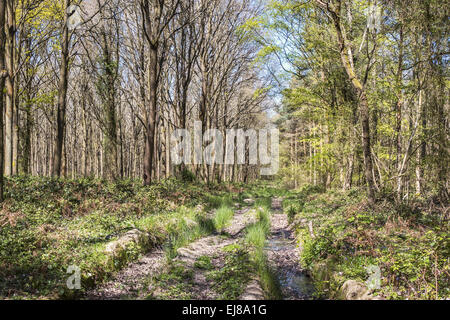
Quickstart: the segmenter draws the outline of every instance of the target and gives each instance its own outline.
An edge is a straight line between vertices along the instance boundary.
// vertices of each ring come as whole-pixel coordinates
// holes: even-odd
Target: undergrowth
[[[225,263],[223,267],[219,269],[211,270],[207,275],[207,279],[213,283],[213,288],[219,295],[222,300],[237,300],[242,294],[245,288],[245,284],[249,281],[254,270],[254,266],[251,262],[248,251],[243,246],[236,244],[224,248],[224,251],[227,253],[225,257]]]
[[[213,222],[207,215],[210,209],[230,202],[233,195],[227,186],[216,185],[212,188],[199,183],[188,183],[172,179],[165,180],[145,188],[140,181],[118,181],[113,183],[96,179],[56,179],[41,177],[20,176],[6,179],[5,184],[6,199],[0,212],[0,287],[0,299],[32,299],[36,298],[53,299],[81,294],[86,290],[108,279],[112,273],[124,267],[128,262],[138,259],[140,255],[155,246],[166,244],[166,248],[171,254],[181,245],[210,232],[215,228]],[[106,245],[133,228],[150,235],[148,241],[142,244],[131,244],[118,259],[113,259],[106,251]],[[77,265],[81,270],[82,290],[75,292],[68,292],[66,284],[68,266]]]
[[[332,295],[341,286],[346,279],[351,279],[366,282],[370,275],[366,269],[371,266],[379,267],[381,271],[381,288],[374,293],[389,299],[448,299],[450,295],[450,241],[448,220],[445,216],[445,211],[430,208],[429,204],[413,203],[406,205],[399,205],[387,200],[378,203],[373,207],[368,205],[362,191],[355,189],[345,192],[338,191],[318,192],[299,192],[297,196],[292,196],[283,203],[284,211],[297,226],[301,249],[301,264],[312,270],[321,263],[326,263],[338,277],[335,283],[318,283],[317,287],[329,291],[321,293]],[[310,221],[313,227],[311,231]]]

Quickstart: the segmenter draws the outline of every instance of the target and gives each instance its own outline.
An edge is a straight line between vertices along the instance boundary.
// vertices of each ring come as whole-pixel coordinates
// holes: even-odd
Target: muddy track
[[[217,269],[223,267],[225,254],[222,249],[227,246],[238,242],[246,226],[256,221],[256,218],[248,207],[240,210],[236,210],[233,218],[228,227],[224,230],[223,234],[216,234],[202,238],[183,248],[177,249],[177,257],[171,262],[182,265],[185,269],[191,271],[193,276],[189,281],[189,294],[191,299],[206,300],[215,299],[219,298],[216,293],[212,290],[211,285],[206,279],[205,270],[200,269],[195,267],[195,263],[199,257],[210,257],[213,268]],[[155,289],[152,285],[152,279],[168,270],[168,259],[162,249],[157,249],[147,254],[124,269],[116,273],[110,281],[103,285],[90,291],[85,295],[85,299],[99,300],[138,299],[143,299],[148,298],[149,293],[155,299],[166,296],[165,288],[160,287]]]
[[[227,254],[223,249],[228,246],[236,244],[242,240],[245,228],[257,220],[254,209],[247,208],[236,211],[231,222],[222,234],[214,234],[200,239],[183,248],[178,248],[176,258],[169,261],[162,249],[156,249],[117,273],[109,282],[87,293],[86,299],[177,299],[184,298],[196,300],[208,300],[221,299],[220,295],[213,288],[214,284],[208,277],[208,272],[212,270],[219,270],[224,267]],[[267,256],[268,264],[273,271],[280,285],[282,295],[284,299],[295,300],[311,299],[313,291],[312,283],[300,266],[299,259],[299,253],[296,245],[294,232],[289,225],[287,215],[283,214],[281,206],[282,199],[274,198],[272,202],[271,230],[265,249]],[[266,295],[262,289],[259,280],[256,275],[247,284],[239,300],[264,300]],[[207,259],[210,264],[209,269],[201,268],[196,264],[202,259]],[[171,278],[176,266],[182,270],[182,274],[177,278]],[[171,280],[160,283],[163,275]]]
[[[282,213],[282,199],[275,197],[272,201],[271,232],[266,249],[269,265],[276,274],[282,293],[284,299],[291,300],[301,300],[310,299],[314,291],[312,284],[312,280],[307,276],[305,271],[301,267],[299,259],[299,251],[297,245],[294,231],[289,224],[287,215]]]

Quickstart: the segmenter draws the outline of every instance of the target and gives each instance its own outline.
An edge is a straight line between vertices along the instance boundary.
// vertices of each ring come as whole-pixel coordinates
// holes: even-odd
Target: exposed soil
[[[177,250],[177,257],[172,262],[183,266],[186,270],[191,272],[192,276],[188,279],[183,279],[189,289],[189,296],[191,299],[208,300],[219,298],[211,287],[212,284],[206,279],[206,270],[196,267],[195,263],[199,257],[209,257],[211,260],[212,268],[217,269],[223,267],[225,259],[225,253],[222,249],[227,246],[238,242],[246,226],[256,221],[256,217],[251,212],[249,208],[236,211],[234,216],[228,227],[225,228],[223,234],[216,234],[198,240],[186,247]],[[149,253],[136,262],[131,264],[126,268],[118,272],[111,281],[102,286],[91,291],[86,294],[86,299],[145,299],[151,292],[152,298],[156,299],[167,296],[168,289],[160,286],[156,288],[152,282],[153,279],[168,269],[168,261],[163,250],[159,249]]]
[[[86,294],[86,299],[172,299],[187,298],[195,300],[212,300],[221,298],[213,288],[214,284],[206,275],[211,270],[219,270],[224,267],[227,253],[222,249],[227,246],[238,243],[245,228],[257,220],[253,210],[245,208],[236,211],[232,220],[222,234],[215,234],[198,240],[185,247],[177,249],[177,257],[170,262],[162,249],[157,249],[149,253],[116,274],[113,279],[102,286],[91,291]],[[267,254],[269,266],[273,269],[280,284],[283,297],[290,300],[302,300],[311,298],[313,291],[311,281],[301,268],[298,260],[299,254],[295,241],[295,235],[289,225],[287,216],[282,213],[281,205],[282,199],[274,198],[272,201],[271,232],[265,249]],[[265,295],[257,278],[253,278],[247,284],[244,292],[239,299],[244,300],[263,300]],[[170,268],[175,265],[179,266],[183,273],[177,278],[170,278]],[[210,264],[208,268],[201,268],[198,264],[199,259],[206,259]],[[169,282],[161,282],[157,278],[165,273],[169,274]]]
[[[131,264],[126,268],[118,272],[113,278],[113,279],[102,286],[89,291],[86,295],[86,299],[93,300],[108,300],[131,299],[135,298],[138,296],[145,278],[150,274],[155,274],[160,272],[166,265],[166,259],[164,251],[161,249],[157,249],[142,257],[140,260]]]

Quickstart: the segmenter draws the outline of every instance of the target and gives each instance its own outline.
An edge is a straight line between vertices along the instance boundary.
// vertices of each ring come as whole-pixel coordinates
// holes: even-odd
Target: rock
[[[373,296],[372,290],[368,289],[366,285],[360,282],[353,280],[347,280],[343,285],[341,289],[341,294],[343,299],[348,300],[382,300],[383,298],[379,296]]]
[[[149,238],[148,234],[137,229],[132,229],[126,233],[117,240],[110,242],[106,247],[106,252],[111,255],[116,256],[122,251],[126,249],[128,245],[132,243],[139,244],[145,243]]]
[[[342,296],[343,299],[348,300],[359,300],[366,294],[368,290],[366,286],[354,280],[347,280],[343,285],[341,290]]]
[[[243,202],[248,205],[253,205],[255,204],[255,200],[251,199],[245,199]]]
[[[234,206],[238,209],[241,207],[239,203],[235,203]]]

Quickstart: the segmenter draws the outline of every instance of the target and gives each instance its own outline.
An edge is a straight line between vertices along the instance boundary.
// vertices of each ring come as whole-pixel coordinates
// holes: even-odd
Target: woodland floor
[[[401,206],[387,199],[379,202],[373,207],[368,206],[363,192],[356,188],[348,191],[324,190],[317,186],[306,185],[294,191],[273,182],[260,182],[253,184],[226,184],[208,185],[171,179],[150,187],[143,187],[139,182],[127,181],[112,183],[91,179],[72,180],[29,177],[6,179],[6,193],[8,197],[0,211],[0,299],[226,299],[295,299],[338,298],[332,295],[348,279],[367,282],[369,266],[378,266],[381,271],[381,288],[374,293],[389,299],[450,299],[450,258],[449,213],[447,205],[430,201],[417,201]],[[126,246],[126,252],[113,259],[108,250],[111,243],[118,242],[128,233],[144,235],[146,241]],[[337,276],[332,282],[313,279],[315,267],[331,262]],[[79,266],[81,271],[81,291],[67,288],[68,267],[72,265]]]
[[[217,294],[211,288],[211,284],[206,280],[205,269],[196,267],[196,261],[202,257],[210,257],[214,268],[219,269],[223,266],[225,253],[222,249],[237,242],[246,226],[252,222],[254,218],[250,214],[248,209],[237,210],[230,225],[224,231],[223,235],[213,235],[202,238],[187,246],[177,250],[177,257],[171,260],[167,258],[163,250],[159,249],[151,252],[146,255],[138,261],[116,274],[112,280],[101,287],[88,292],[87,298],[92,299],[142,299],[150,296],[156,299],[162,297],[170,297],[170,290],[177,286],[189,286],[189,292],[181,292],[181,294],[189,294],[190,298],[195,299],[213,299],[217,298]],[[182,283],[171,283],[171,285],[162,285],[155,280],[158,276],[169,270],[174,265],[182,266],[189,276],[181,278]]]
[[[306,270],[304,270],[299,262],[300,253],[298,248],[294,229],[289,223],[287,215],[282,212],[282,199],[275,198],[272,203],[272,207],[273,213],[271,217],[271,231],[266,248],[270,267],[274,270],[276,270],[277,280],[280,284],[282,295],[285,299],[296,300],[310,299],[314,292],[314,290],[311,279],[306,274]]]
[[[176,257],[172,259],[168,258],[162,249],[155,249],[116,274],[109,282],[88,292],[84,298],[89,299],[113,299],[182,299],[209,300],[231,298],[233,293],[240,293],[236,297],[242,300],[264,300],[271,294],[263,291],[259,278],[249,274],[252,267],[235,276],[239,279],[233,284],[241,287],[222,288],[215,277],[209,276],[227,268],[227,256],[232,255],[233,249],[239,248],[245,237],[245,229],[257,221],[255,208],[247,207],[242,209],[236,209],[232,220],[223,232],[204,237],[184,247],[178,249]],[[295,243],[295,235],[289,226],[287,216],[282,213],[281,200],[275,197],[272,201],[271,226],[268,244],[265,248],[269,265],[277,281],[281,288],[284,299],[308,299],[311,295],[311,284],[306,279],[304,290],[297,287],[298,283],[291,281],[297,277],[306,277],[298,262],[298,253]],[[225,280],[231,283],[234,279],[229,278]],[[275,242],[276,246],[270,244]]]

